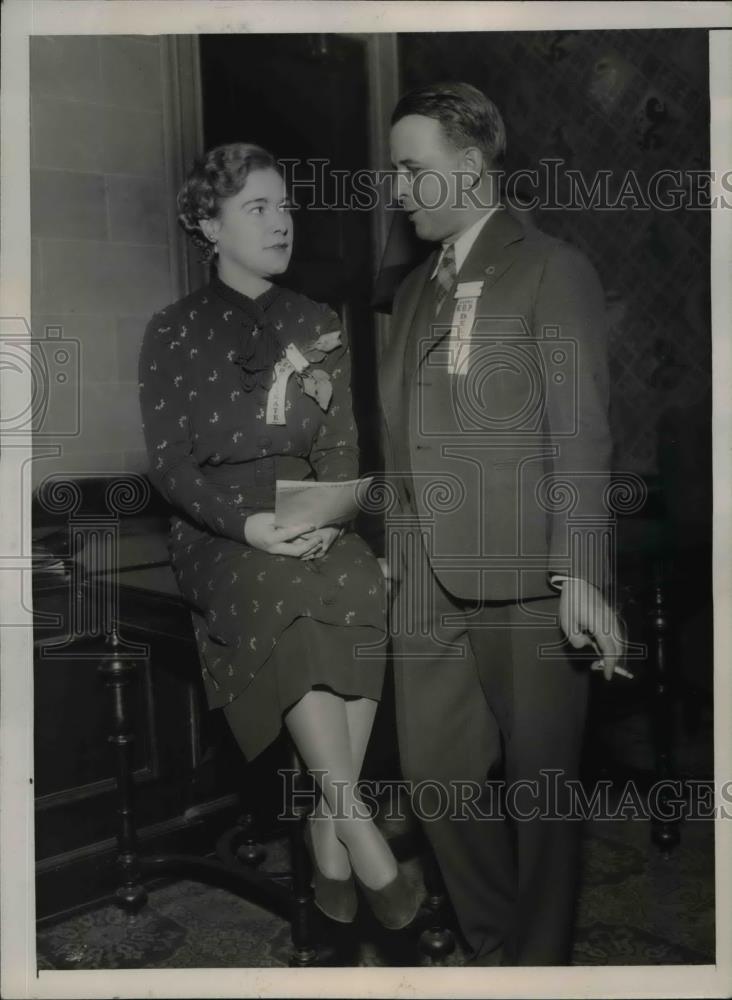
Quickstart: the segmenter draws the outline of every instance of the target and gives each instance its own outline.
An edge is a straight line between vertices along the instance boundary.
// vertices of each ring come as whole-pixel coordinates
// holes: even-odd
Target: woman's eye
[[[255,206],[250,209],[250,213],[253,214],[262,214],[263,210],[263,206]]]

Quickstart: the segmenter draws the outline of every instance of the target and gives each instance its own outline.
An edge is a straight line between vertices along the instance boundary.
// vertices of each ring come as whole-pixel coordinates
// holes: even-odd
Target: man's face
[[[454,147],[444,133],[441,125],[437,120],[419,115],[410,115],[401,119],[392,127],[390,140],[392,164],[397,172],[397,197],[413,224],[418,237],[432,241],[443,241],[455,237],[472,221],[461,204],[468,205],[469,201],[459,195],[460,186],[465,187],[467,174],[470,169],[461,151]]]
[[[218,218],[212,221],[212,228],[217,239],[220,258],[228,261],[261,278],[283,273],[288,266],[292,250],[293,225],[283,180],[275,169],[266,168],[251,171],[243,188],[237,194],[222,200]]]

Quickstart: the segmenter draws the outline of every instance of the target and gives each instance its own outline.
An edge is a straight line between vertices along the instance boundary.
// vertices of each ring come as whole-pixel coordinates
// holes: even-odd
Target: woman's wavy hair
[[[215,255],[215,247],[204,234],[200,224],[201,220],[218,217],[222,199],[238,194],[243,188],[250,173],[254,170],[272,168],[280,172],[274,156],[262,147],[247,143],[232,143],[214,147],[197,159],[177,197],[178,221],[202,255],[202,262],[209,263]]]

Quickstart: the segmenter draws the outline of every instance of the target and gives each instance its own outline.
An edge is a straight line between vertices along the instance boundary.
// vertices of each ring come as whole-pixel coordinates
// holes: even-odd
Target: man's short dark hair
[[[392,125],[408,115],[420,115],[438,120],[447,138],[460,150],[474,145],[481,149],[488,162],[488,168],[499,166],[504,158],[506,143],[506,134],[504,122],[496,105],[476,87],[463,82],[449,82],[428,85],[409,92],[398,101],[391,118]]]

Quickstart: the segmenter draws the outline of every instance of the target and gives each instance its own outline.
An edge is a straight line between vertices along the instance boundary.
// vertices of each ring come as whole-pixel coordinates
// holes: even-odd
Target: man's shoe
[[[357,882],[375,916],[384,927],[391,930],[403,930],[413,923],[421,907],[421,893],[413,887],[399,867],[396,876],[387,884],[378,890],[366,886],[356,873],[354,873]]]

